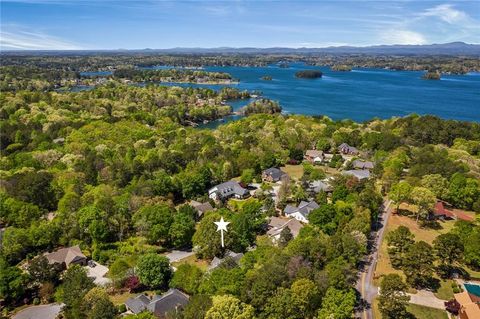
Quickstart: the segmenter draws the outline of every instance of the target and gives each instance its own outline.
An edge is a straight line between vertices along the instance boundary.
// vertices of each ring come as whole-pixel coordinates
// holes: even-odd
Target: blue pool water
[[[476,284],[471,284],[465,283],[464,285],[467,292],[473,295],[480,297],[480,285]]]

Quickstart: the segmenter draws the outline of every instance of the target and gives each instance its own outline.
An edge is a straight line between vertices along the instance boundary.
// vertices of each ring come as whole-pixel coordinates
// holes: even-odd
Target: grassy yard
[[[172,263],[172,266],[177,267],[182,264],[190,264],[194,265],[198,267],[203,271],[206,271],[209,264],[207,261],[203,260],[197,259],[195,255],[191,255],[193,256],[188,257],[177,262]]]
[[[392,214],[386,227],[385,236],[391,231],[393,231],[401,225],[408,227],[415,236],[415,240],[419,241],[421,240],[431,244],[437,236],[448,232],[453,228],[455,221],[439,221],[440,226],[439,229],[423,228],[417,224],[414,218],[407,216]],[[391,273],[396,273],[403,276],[403,272],[399,270],[395,270],[391,265],[388,253],[386,240],[383,240],[379,252],[378,260],[374,276],[375,280],[375,284],[379,285],[378,279],[383,275]]]
[[[442,310],[414,304],[409,304],[407,308],[408,311],[416,317],[414,318],[421,319],[448,319],[448,316],[446,311]]]
[[[454,292],[453,291],[452,285],[453,281],[451,280],[441,280],[440,283],[441,286],[440,287],[435,294],[436,297],[443,300],[451,300],[453,297]]]
[[[247,203],[252,202],[258,202],[258,200],[256,198],[250,197],[246,199],[232,199],[228,200],[227,206],[231,209],[235,211],[241,210],[243,206]]]
[[[291,178],[296,180],[300,180],[304,173],[304,170],[303,165],[299,164],[301,165],[285,165],[285,166],[280,168],[283,172],[287,173]]]
[[[125,292],[112,295],[109,296],[111,301],[116,305],[124,304],[126,300],[127,300],[132,297],[134,297],[140,294],[140,293],[131,293],[127,291]],[[145,291],[141,293],[143,294],[146,294],[150,296],[154,295],[156,293],[153,291]]]

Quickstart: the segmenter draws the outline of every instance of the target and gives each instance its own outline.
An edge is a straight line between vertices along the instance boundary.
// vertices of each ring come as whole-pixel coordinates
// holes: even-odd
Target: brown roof
[[[450,210],[445,209],[443,202],[439,201],[437,201],[434,207],[433,213],[436,215],[441,216],[443,215],[452,218],[456,217],[455,216]]]
[[[213,208],[209,202],[201,203],[202,202],[193,201],[193,199],[190,203],[191,206],[197,210],[199,216],[200,216],[209,211],[213,210]]]
[[[306,152],[306,156],[314,158],[317,157],[322,157],[323,155],[323,151],[319,150],[307,150]]]
[[[276,217],[272,217],[268,225],[270,229],[266,232],[270,236],[275,236],[279,234],[285,227],[289,228],[293,236],[294,237],[298,236],[300,230],[303,226],[303,224],[296,219],[295,218],[287,219]]]
[[[73,262],[80,261],[78,260],[86,259],[86,257],[81,251],[80,247],[78,245],[76,246],[59,249],[51,253],[49,253],[45,254],[45,256],[49,262],[50,264],[57,263],[65,263],[67,266]]]
[[[480,318],[480,305],[476,304],[472,299],[470,295],[467,291],[465,291],[461,293],[454,294],[454,297],[461,306],[460,310],[460,314],[464,314],[463,318],[473,319]]]

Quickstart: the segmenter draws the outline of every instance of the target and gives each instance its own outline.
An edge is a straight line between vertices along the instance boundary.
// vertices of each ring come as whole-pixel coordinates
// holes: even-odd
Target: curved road
[[[378,288],[373,285],[373,279],[378,258],[378,251],[381,245],[388,220],[392,212],[390,200],[385,200],[382,206],[382,213],[379,217],[379,220],[377,224],[378,229],[373,234],[373,240],[369,255],[365,258],[365,267],[360,274],[360,277],[357,283],[356,287],[361,295],[364,306],[356,314],[356,318],[371,319],[375,319],[371,305],[372,306],[373,301],[378,293]]]

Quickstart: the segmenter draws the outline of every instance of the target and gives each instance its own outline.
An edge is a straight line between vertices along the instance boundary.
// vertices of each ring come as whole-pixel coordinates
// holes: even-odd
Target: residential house
[[[197,214],[198,218],[201,218],[206,212],[214,210],[214,209],[210,203],[208,202],[204,202],[204,203],[192,200],[189,204],[197,211]]]
[[[285,177],[286,173],[277,168],[273,167],[267,169],[262,172],[262,180],[268,182],[277,182],[281,180],[284,175]]]
[[[327,182],[319,180],[318,180],[311,182],[309,186],[310,186],[310,190],[314,192],[314,193],[318,193],[322,191],[327,193],[331,193],[333,191],[333,187],[328,184]]]
[[[319,208],[319,206],[316,202],[312,201],[309,202],[303,201],[296,207],[291,205],[287,205],[284,210],[285,217],[289,217],[294,218],[301,222],[308,223],[308,216],[311,211],[317,208]]]
[[[233,197],[238,199],[242,199],[249,196],[250,193],[237,182],[233,181],[228,181],[218,185],[212,188],[208,191],[209,197],[214,200],[224,200]]]
[[[440,201],[437,201],[432,212],[433,218],[445,220],[446,219],[454,219],[455,217],[455,215],[451,211],[446,209],[444,205],[444,202]]]
[[[64,265],[67,269],[70,265],[75,264],[85,266],[87,262],[87,258],[81,251],[80,247],[78,245],[76,246],[59,249],[55,251],[50,253],[46,253],[45,256],[50,264],[58,263]]]
[[[366,169],[370,170],[374,168],[374,163],[370,161],[366,161],[360,160],[356,159],[358,160],[354,160],[352,163],[354,169]]]
[[[324,160],[325,156],[324,157],[324,152],[320,150],[307,150],[305,154],[304,159],[308,161],[313,164],[320,164],[325,161]]]
[[[480,318],[480,293],[477,295],[473,289],[469,289],[469,285],[467,284],[465,284],[466,291],[459,293],[453,295],[455,299],[460,305],[460,309],[458,315],[458,319],[476,319]],[[480,292],[480,287],[477,285],[470,285],[471,286],[476,286],[478,291]]]
[[[300,231],[303,226],[303,224],[294,218],[287,219],[283,218],[275,217],[271,217],[267,227],[268,227],[267,235],[275,242],[279,240],[281,232],[286,228],[289,228],[293,238],[297,237]]]
[[[146,310],[152,313],[159,318],[166,318],[167,314],[170,314],[179,311],[188,304],[189,300],[189,296],[177,289],[169,289],[165,294],[161,295],[155,295],[151,300],[148,296],[141,294],[135,297],[129,298],[125,303],[127,309],[134,314],[140,313]]]
[[[208,268],[208,271],[211,271],[218,267],[228,259],[234,262],[238,265],[240,261],[244,254],[242,253],[236,253],[231,251],[227,251],[224,257],[225,258],[222,258],[214,257]]]
[[[342,174],[344,175],[356,177],[357,179],[361,180],[370,178],[370,171],[367,169],[363,169],[365,170],[351,170],[343,171]]]
[[[346,143],[342,143],[338,148],[339,152],[345,155],[355,155],[359,154],[359,150],[357,148],[350,146]]]

